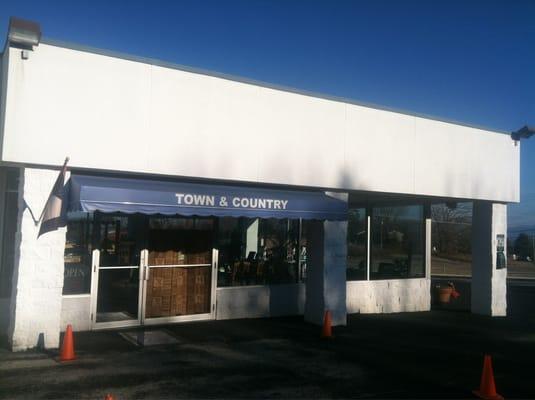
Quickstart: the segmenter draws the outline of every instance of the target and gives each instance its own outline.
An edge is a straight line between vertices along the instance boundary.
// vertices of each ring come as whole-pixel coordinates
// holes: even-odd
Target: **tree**
[[[472,212],[472,203],[458,203],[453,206],[446,204],[440,204],[432,205],[431,209],[432,225],[432,245],[441,256],[456,258],[460,255],[464,258],[471,255],[471,234]]]
[[[533,258],[533,245],[532,240],[526,233],[522,233],[515,239],[514,246],[514,250],[516,255],[523,259],[527,257]]]

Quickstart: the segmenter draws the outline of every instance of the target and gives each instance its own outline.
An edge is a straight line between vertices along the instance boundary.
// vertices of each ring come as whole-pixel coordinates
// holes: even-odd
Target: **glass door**
[[[215,261],[213,245],[213,219],[209,218],[151,217],[149,221],[148,248],[141,257],[145,265],[145,273],[143,277],[144,295],[143,324],[150,324],[207,319],[213,318],[214,313],[215,283]]]
[[[142,283],[143,274],[142,261],[140,256],[144,243],[144,233],[146,229],[146,220],[140,216],[110,215],[101,214],[96,216],[97,238],[97,249],[93,253],[93,278],[91,317],[93,328],[106,328],[137,325],[141,323],[142,297]]]

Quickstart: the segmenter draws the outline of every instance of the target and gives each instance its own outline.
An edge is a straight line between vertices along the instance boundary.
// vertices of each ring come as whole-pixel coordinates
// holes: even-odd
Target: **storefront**
[[[505,256],[496,243],[507,241],[507,204],[519,201],[519,144],[501,132],[360,104],[351,100],[313,94],[152,60],[41,38],[40,25],[26,21],[12,21],[0,63],[0,332],[6,335],[14,351],[41,345],[57,348],[61,331],[70,323],[75,331],[200,320],[302,315],[307,323],[322,324],[326,309],[332,312],[333,325],[345,325],[348,313],[379,313],[425,311],[430,309],[431,204],[472,202],[472,312],[493,316],[506,315],[506,268],[498,267],[496,260]],[[69,157],[64,200],[67,225],[40,235],[41,217],[65,157]]]
[[[69,189],[66,236],[63,296],[71,302],[70,311],[64,321],[78,321],[78,325],[93,329],[189,321],[193,320],[304,314],[307,271],[308,236],[314,221],[338,221],[347,224],[347,258],[345,276],[349,288],[360,283],[371,287],[376,282],[393,282],[416,282],[427,290],[426,234],[427,202],[420,200],[367,201],[364,194],[352,195],[347,202],[321,191],[294,191],[242,186],[218,185],[72,174],[67,185]],[[421,296],[410,296],[416,310],[427,307],[424,290],[412,289]],[[359,293],[348,296],[349,302],[361,302]],[[234,299],[245,294],[246,300],[235,303]],[[386,311],[382,299],[379,312]],[[90,301],[81,300],[85,295]]]
[[[63,295],[74,299],[90,295],[90,325],[92,329],[178,322],[217,318],[216,307],[218,296],[225,300],[224,288],[251,287],[263,288],[273,285],[286,285],[289,290],[296,290],[306,279],[306,220],[326,220],[345,221],[347,217],[347,202],[320,191],[293,191],[239,186],[230,186],[71,174],[68,184],[68,202]],[[81,301],[77,321],[89,314]],[[251,314],[265,311],[251,306]]]

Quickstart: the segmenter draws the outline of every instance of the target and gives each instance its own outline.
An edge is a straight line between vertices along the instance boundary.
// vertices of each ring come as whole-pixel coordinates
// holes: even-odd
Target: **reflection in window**
[[[367,234],[367,220],[365,208],[358,208],[356,209],[350,209],[348,215],[347,240],[347,268],[346,272],[347,280],[366,280],[367,278],[366,258]]]
[[[298,278],[298,282],[305,282],[306,278],[307,270],[307,253],[308,239],[309,221],[305,220],[300,220],[300,229],[299,252],[299,261]]]
[[[371,252],[370,279],[392,279],[422,277],[425,275],[424,228],[423,206],[397,206],[393,207],[378,207],[372,209],[371,234]]]
[[[63,294],[83,294],[90,293],[91,277],[91,264],[92,250],[91,241],[92,223],[93,219],[91,214],[80,212],[69,212],[67,216],[67,225],[66,240],[64,256],[64,279]]]
[[[218,286],[266,285],[270,284],[293,283],[298,283],[301,272],[299,266],[299,220],[277,219],[228,218],[220,218],[218,232],[219,257],[218,276]]]
[[[472,219],[472,202],[463,202],[465,203],[437,204],[431,206],[432,229],[431,260],[431,273],[434,275],[452,275],[471,276],[471,268],[472,254],[471,241]]]
[[[107,322],[121,320],[129,320],[138,318],[138,310],[140,275],[140,252],[146,240],[147,220],[145,216],[138,214],[127,215],[121,214],[105,214],[97,213],[95,217],[96,245],[100,250],[100,264],[98,282],[97,311],[96,322]],[[119,267],[117,266],[129,267],[120,269],[106,269],[106,267]]]
[[[99,213],[97,217],[99,227],[98,232],[100,255],[100,266],[139,266],[140,260],[140,253],[146,234],[146,219],[141,215],[136,214],[132,215],[112,215]]]
[[[180,265],[211,264],[213,241],[213,230],[214,220],[211,218],[189,217],[150,217],[149,222],[148,248],[149,252],[149,265]]]

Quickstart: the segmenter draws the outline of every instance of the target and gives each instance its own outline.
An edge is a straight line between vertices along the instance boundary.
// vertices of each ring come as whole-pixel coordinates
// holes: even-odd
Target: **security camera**
[[[511,137],[514,141],[518,141],[521,139],[526,139],[530,137],[534,134],[535,134],[535,126],[527,126],[527,125],[516,131],[511,133]]]

